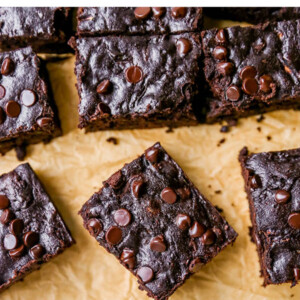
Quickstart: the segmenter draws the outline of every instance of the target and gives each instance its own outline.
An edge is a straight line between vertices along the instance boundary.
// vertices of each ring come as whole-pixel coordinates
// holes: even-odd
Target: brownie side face
[[[159,143],[146,150],[144,154],[122,168],[104,182],[104,186],[85,203],[79,213],[83,217],[84,226],[90,233],[108,252],[112,254],[128,269],[137,277],[141,289],[147,291],[148,296],[158,299],[166,299],[195,272],[206,264],[224,248],[236,240],[237,234],[209,201],[197,189],[174,160],[169,156]]]
[[[277,109],[300,108],[300,87],[299,82],[300,61],[299,57],[300,45],[300,20],[295,20],[261,25],[254,27],[242,27],[238,26],[222,29],[214,29],[202,32],[202,38],[204,54],[204,71],[212,96],[207,101],[208,110],[207,121],[211,122],[230,117],[241,117]]]
[[[0,270],[0,291],[2,291],[31,272],[39,268],[41,264],[47,262],[73,244],[74,242],[67,228],[51,200],[45,191],[42,185],[29,164],[22,164],[12,171],[0,177]]]
[[[80,123],[79,127],[91,131],[109,129],[147,128],[167,126],[174,127],[185,125],[197,125],[196,113],[200,102],[199,87],[199,61],[201,53],[199,35],[191,33],[179,34],[181,35],[116,37],[115,36],[92,38],[80,38],[73,41],[73,45],[76,49],[76,64],[75,71],[77,78],[77,86],[80,99],[79,108]]]
[[[82,7],[78,9],[77,16],[78,23],[77,28],[77,32],[79,36],[91,36],[116,34],[135,35],[156,34],[179,33],[201,30],[203,21],[202,8],[188,7],[190,8],[182,7],[153,8],[147,7],[142,8],[126,7]]]
[[[253,154],[249,154],[246,147],[240,153],[239,159],[242,167],[242,173],[245,180],[245,189],[248,196],[251,218],[253,227],[252,232],[252,237],[256,244],[260,261],[261,268],[264,279],[264,285],[291,282],[293,286],[300,280],[300,257],[299,253],[300,245],[300,204],[299,200],[300,192],[300,149],[291,150],[276,152],[270,152]]]
[[[61,134],[57,111],[53,100],[47,78],[46,70],[40,60],[30,47],[25,48],[13,51],[0,53],[0,63],[1,67],[0,84],[0,153],[4,154],[14,147],[22,147],[31,144],[41,142],[47,142],[51,139]]]

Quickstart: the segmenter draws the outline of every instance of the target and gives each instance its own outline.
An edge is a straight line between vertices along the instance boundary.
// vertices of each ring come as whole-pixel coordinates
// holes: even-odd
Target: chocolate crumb
[[[223,144],[226,140],[227,139],[223,138],[218,142],[217,147],[220,147],[222,143]]]
[[[256,121],[259,123],[263,121],[265,119],[264,115],[259,115],[261,116],[257,117]]]
[[[220,132],[225,133],[229,132],[230,128],[229,126],[225,125],[221,127]]]
[[[107,142],[112,143],[115,145],[119,144],[118,143],[118,142],[117,138],[113,137],[110,137],[106,139]]]
[[[269,142],[272,138],[271,136],[270,136],[268,136],[266,137]]]
[[[227,122],[228,126],[233,127],[233,126],[237,126],[238,124],[238,120],[236,119],[229,119],[231,120],[227,120]]]
[[[221,194],[223,192],[221,190],[217,190],[216,189],[215,194]]]
[[[166,133],[173,133],[174,131],[172,127],[169,127],[166,131]]]
[[[222,213],[223,211],[223,209],[221,208],[216,205],[215,204],[215,208],[219,211],[217,212]]]
[[[19,161],[23,161],[27,153],[26,148],[26,146],[17,146],[15,149],[16,154],[17,158]]]
[[[261,127],[257,127],[257,131],[260,132],[261,132]]]

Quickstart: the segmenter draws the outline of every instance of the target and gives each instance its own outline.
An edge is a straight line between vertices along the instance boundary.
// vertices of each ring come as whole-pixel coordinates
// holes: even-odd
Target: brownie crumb
[[[17,146],[15,149],[16,154],[17,158],[19,161],[23,161],[27,153],[26,148],[26,146]]]
[[[221,190],[217,190],[216,189],[215,194],[221,194],[223,192]]]
[[[215,208],[219,211],[217,212],[222,213],[223,211],[223,209],[221,208],[216,205],[215,204]]]
[[[272,138],[271,136],[270,136],[268,136],[266,137],[269,142]]]
[[[261,116],[257,117],[256,121],[259,123],[263,121],[265,119],[264,115],[259,115]]]
[[[229,126],[225,125],[221,127],[220,132],[225,133],[229,132],[230,128]]]
[[[119,144],[118,143],[118,142],[117,138],[113,137],[110,137],[106,139],[106,141],[115,145]]]
[[[257,127],[257,131],[260,132],[261,132],[261,127]]]
[[[169,127],[166,131],[166,133],[173,133],[174,131],[172,127]]]
[[[220,147],[221,145],[221,144],[225,143],[226,139],[224,138],[223,138],[218,142],[217,147]]]

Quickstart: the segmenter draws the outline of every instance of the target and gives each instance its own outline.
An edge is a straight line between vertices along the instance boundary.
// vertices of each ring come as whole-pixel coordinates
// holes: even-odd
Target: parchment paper
[[[157,141],[161,143],[186,172],[191,179],[210,201],[224,210],[223,214],[240,235],[233,247],[228,247],[211,262],[179,288],[171,298],[175,300],[188,299],[214,300],[225,299],[271,299],[300,299],[300,284],[292,289],[288,284],[263,288],[259,272],[258,258],[254,244],[250,242],[248,231],[250,224],[249,211],[237,156],[240,149],[246,144],[251,151],[266,151],[300,147],[300,111],[279,111],[266,114],[266,119],[259,124],[254,117],[241,120],[229,133],[220,133],[220,125],[200,125],[195,127],[175,129],[173,133],[166,133],[166,128],[150,130],[111,131],[86,134],[77,128],[77,107],[78,99],[73,72],[74,57],[66,60],[49,64],[50,77],[61,118],[64,135],[45,145],[40,144],[29,147],[27,159],[37,173],[58,208],[76,240],[77,244],[35,272],[0,295],[0,300],[33,300],[37,299],[50,300],[103,300],[148,299],[145,293],[138,290],[136,280],[114,257],[101,248],[82,226],[82,220],[77,214],[83,203],[96,191],[100,188],[103,180]],[[15,157],[15,152],[11,151],[5,156],[0,158],[1,174],[11,170],[19,164]],[[116,137],[120,144],[114,145],[105,140],[111,136]],[[225,142],[217,147],[218,142],[224,138]]]

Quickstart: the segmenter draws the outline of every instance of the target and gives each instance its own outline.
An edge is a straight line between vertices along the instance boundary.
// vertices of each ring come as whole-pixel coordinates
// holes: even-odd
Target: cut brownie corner
[[[103,187],[97,192],[84,204],[79,213],[83,219],[84,226],[97,241],[102,246],[119,260],[121,264],[129,270],[137,277],[140,289],[146,291],[149,296],[159,300],[166,299],[194,273],[204,266],[224,248],[235,241],[237,234],[217,210],[197,189],[178,165],[167,153],[160,144],[156,143],[145,151],[142,155],[113,174],[110,178],[103,182]]]

